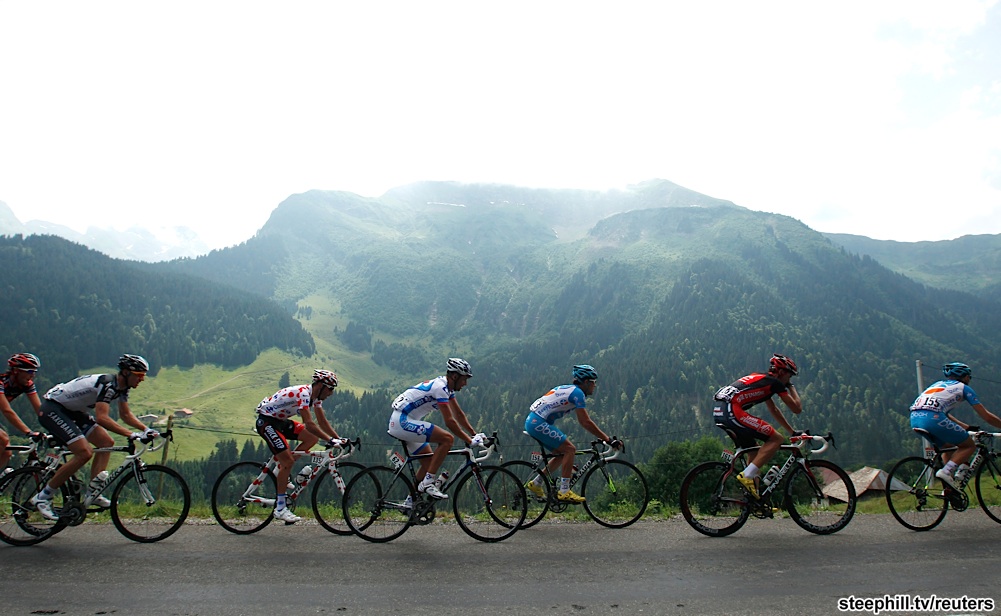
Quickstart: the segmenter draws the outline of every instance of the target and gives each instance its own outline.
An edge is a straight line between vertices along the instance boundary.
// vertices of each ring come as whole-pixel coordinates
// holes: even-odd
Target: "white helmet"
[[[449,358],[447,362],[447,372],[454,372],[471,378],[472,374],[469,363],[462,359],[458,358]]]

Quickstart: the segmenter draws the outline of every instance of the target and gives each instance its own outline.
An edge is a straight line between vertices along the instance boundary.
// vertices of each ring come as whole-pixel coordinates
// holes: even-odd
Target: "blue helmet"
[[[969,366],[962,363],[954,362],[943,365],[942,370],[945,377],[952,379],[959,380],[963,378],[972,376],[972,372]]]
[[[597,371],[591,366],[586,364],[575,365],[572,370],[573,379],[576,381],[592,380],[596,380],[598,377]]]

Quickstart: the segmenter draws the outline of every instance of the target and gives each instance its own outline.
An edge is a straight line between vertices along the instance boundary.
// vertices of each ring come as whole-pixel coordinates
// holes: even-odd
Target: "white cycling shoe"
[[[418,492],[424,493],[436,499],[447,499],[448,495],[444,493],[436,486],[434,482],[430,482],[426,483],[422,482],[418,487]]]
[[[52,521],[58,521],[58,515],[53,512],[52,507],[53,500],[41,498],[37,494],[29,500],[29,504],[35,508],[43,518]]]
[[[282,508],[280,509],[275,509],[273,513],[273,517],[284,522],[288,525],[293,524],[301,520],[301,517],[297,516],[289,508]]]

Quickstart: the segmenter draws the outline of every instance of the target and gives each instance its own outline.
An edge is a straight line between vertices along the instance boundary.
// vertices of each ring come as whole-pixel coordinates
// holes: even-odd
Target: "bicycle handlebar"
[[[481,455],[476,455],[471,446],[464,447],[459,449],[450,450],[449,453],[454,454],[462,453],[466,455],[468,460],[475,463],[483,462],[491,456],[499,445],[499,438],[498,434],[495,430],[491,435],[487,437],[486,441],[482,447]]]
[[[830,431],[825,435],[812,435],[806,430],[803,434],[791,436],[789,440],[801,448],[805,446],[809,442],[820,442],[823,444],[817,449],[811,449],[806,452],[812,455],[823,453],[828,449],[830,445],[834,444],[834,435]]]
[[[622,449],[615,449],[608,443],[599,439],[597,440],[591,441],[591,446],[601,457],[605,461],[616,459],[620,454],[624,452],[625,448],[624,443]],[[604,449],[599,451],[598,447],[603,445]],[[612,441],[620,440],[613,436]],[[614,453],[608,454],[609,449]]]

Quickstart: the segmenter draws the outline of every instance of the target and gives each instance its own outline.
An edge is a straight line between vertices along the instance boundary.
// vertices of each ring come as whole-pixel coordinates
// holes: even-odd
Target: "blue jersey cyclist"
[[[958,449],[943,455],[945,464],[935,475],[952,487],[957,488],[956,481],[961,480],[968,468],[966,464],[975,448],[975,443],[968,433],[968,425],[950,416],[951,412],[964,401],[968,402],[982,419],[994,426],[1001,428],[1001,420],[983,405],[969,384],[973,373],[968,365],[960,363],[948,363],[942,368],[945,379],[935,382],[923,391],[910,407],[910,427],[926,430],[938,445],[956,445]]]
[[[393,401],[388,430],[389,435],[409,443],[408,450],[411,455],[429,454],[432,442],[438,445],[431,456],[426,455],[422,458],[417,477],[422,479],[417,487],[417,491],[438,499],[448,498],[435,483],[435,475],[442,464],[456,436],[471,446],[483,445],[486,438],[484,433],[476,433],[455,397],[455,393],[462,389],[472,375],[469,363],[459,358],[448,358],[446,368],[446,374],[410,387]],[[422,419],[435,410],[440,411],[448,430],[443,429]]]
[[[12,408],[10,402],[23,393],[37,413],[41,403],[34,382],[34,377],[40,366],[40,362],[37,357],[29,353],[17,353],[8,360],[9,371],[0,375],[0,410],[6,419],[16,430],[20,434],[27,436],[38,434],[28,428]],[[5,450],[10,443],[8,434],[0,428],[0,473],[5,474],[11,469],[5,468],[10,459],[12,452]]]
[[[554,422],[573,411],[581,427],[617,449],[622,447],[621,441],[611,439],[590,417],[585,407],[585,399],[594,393],[598,376],[596,370],[590,365],[583,364],[572,367],[573,384],[561,385],[552,389],[533,403],[525,421],[525,431],[556,455],[548,463],[549,473],[553,474],[560,468],[560,481],[557,498],[562,502],[581,503],[586,499],[570,490],[570,484],[576,447]],[[524,486],[537,496],[544,498],[543,477],[537,476]]]

